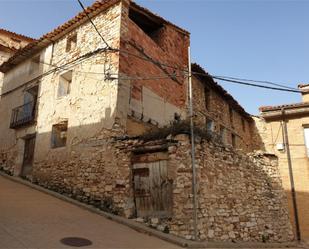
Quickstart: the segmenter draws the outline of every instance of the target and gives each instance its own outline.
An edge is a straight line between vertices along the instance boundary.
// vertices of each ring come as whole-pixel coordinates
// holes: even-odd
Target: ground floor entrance
[[[30,135],[24,138],[24,151],[22,167],[21,174],[22,177],[26,177],[32,174],[32,169],[33,161],[35,144],[36,136],[34,135]]]

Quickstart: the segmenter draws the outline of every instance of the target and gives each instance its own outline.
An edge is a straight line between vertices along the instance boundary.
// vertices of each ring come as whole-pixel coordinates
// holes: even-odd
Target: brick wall
[[[159,61],[164,64],[173,66],[182,70],[187,68],[188,62],[187,48],[189,44],[189,34],[180,31],[166,23],[162,23],[163,27],[156,32],[155,37],[147,35],[129,16],[129,5],[123,7],[121,30],[121,49],[126,52],[120,52],[120,74],[126,77],[135,78],[127,82],[127,91],[130,91],[130,107],[127,114],[132,115],[132,110],[136,114],[138,119],[143,119],[147,122],[149,120],[154,119],[155,123],[166,124],[173,119],[173,112],[178,112],[185,117],[186,95],[186,81],[183,73],[168,67],[156,64],[154,61]],[[147,114],[147,103],[154,106],[157,100],[158,104],[152,111],[161,112],[161,116],[169,116],[160,120],[160,114],[156,115],[149,112]],[[176,78],[168,77],[169,74],[173,74],[175,70]],[[129,54],[130,53],[147,59],[145,60]],[[152,78],[161,77],[163,79],[142,79],[145,78]],[[147,116],[147,121],[144,116]],[[141,80],[136,78],[142,78]]]
[[[193,101],[194,111],[196,115],[195,120],[196,124],[201,127],[206,127],[206,120],[213,120],[213,132],[220,134],[220,128],[224,127],[225,130],[223,139],[226,144],[232,144],[232,134],[234,134],[236,138],[236,144],[235,148],[244,150],[245,151],[252,151],[253,148],[251,139],[254,128],[252,125],[253,121],[252,119],[238,112],[230,102],[216,91],[212,88],[208,86],[209,92],[208,108],[206,108],[205,91],[205,83],[196,77],[193,77],[192,83],[193,85]],[[230,112],[231,108],[233,112],[233,121],[231,122],[230,116]]]

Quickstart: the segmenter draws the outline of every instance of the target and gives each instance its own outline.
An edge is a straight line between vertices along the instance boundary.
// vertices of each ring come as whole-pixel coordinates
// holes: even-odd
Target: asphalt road
[[[180,247],[150,236],[145,234],[140,233],[125,226],[117,223],[61,200],[18,183],[9,180],[0,176],[0,249],[23,248],[31,249],[34,248],[54,248],[120,248],[166,248],[175,249]],[[74,247],[63,244],[61,240],[68,237],[74,237],[83,238],[89,240],[93,244],[83,247]]]

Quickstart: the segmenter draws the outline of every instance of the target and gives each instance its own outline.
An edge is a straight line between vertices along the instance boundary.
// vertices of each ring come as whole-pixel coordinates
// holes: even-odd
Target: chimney
[[[302,91],[302,102],[309,102],[309,84],[299,84],[298,87],[299,90]]]

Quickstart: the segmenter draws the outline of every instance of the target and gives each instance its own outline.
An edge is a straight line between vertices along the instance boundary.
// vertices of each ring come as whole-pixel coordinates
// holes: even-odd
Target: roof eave
[[[287,117],[304,116],[308,116],[309,114],[309,104],[307,105],[306,105],[295,107],[289,107],[275,108],[261,111],[260,116],[264,118],[266,120],[270,120],[283,119],[283,117]]]
[[[234,99],[232,95],[227,92],[221,85],[214,81],[214,80],[201,66],[196,63],[192,63],[192,70],[195,70],[204,75],[196,75],[202,82],[208,86],[212,87],[216,92],[230,104],[235,108],[235,110],[246,117],[248,121],[253,121],[253,119],[251,115],[245,111],[243,107]],[[211,81],[209,85],[209,79]],[[208,81],[204,79],[207,78],[208,80]]]
[[[35,41],[29,44],[22,49],[18,50],[15,55],[12,56],[8,61],[3,63],[0,67],[0,72],[6,73],[19,64],[29,58],[29,56],[33,55],[37,53],[52,43],[58,40],[62,37],[76,28],[81,25],[88,21],[88,18],[84,11],[82,11],[65,23],[59,26],[52,31],[43,35],[42,37]],[[103,11],[120,2],[122,0],[110,0],[105,2],[100,6],[95,9],[97,4],[101,4],[99,2],[95,2],[92,6],[86,8],[87,15],[91,18],[97,15]]]

